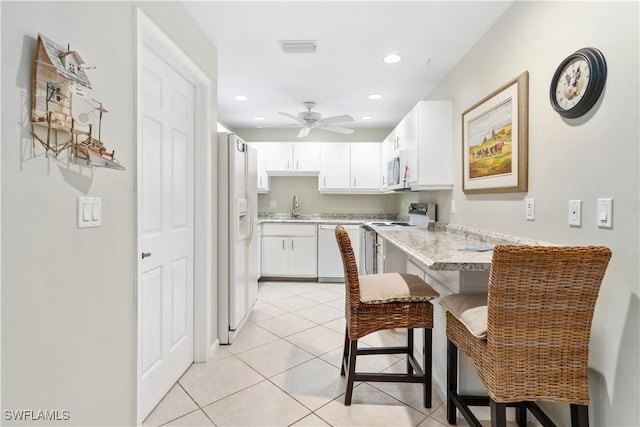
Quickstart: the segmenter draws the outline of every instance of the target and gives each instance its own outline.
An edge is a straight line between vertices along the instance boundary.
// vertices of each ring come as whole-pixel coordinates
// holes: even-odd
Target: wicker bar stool
[[[572,426],[588,426],[588,353],[592,317],[600,286],[611,256],[611,251],[605,247],[567,247],[498,245],[494,249],[487,294],[455,294],[442,298],[441,303],[446,309],[447,359],[447,416],[449,424],[456,424],[456,408],[472,427],[481,425],[468,406],[491,406],[491,426],[506,426],[506,406],[515,406],[517,425],[526,426],[527,410],[545,426],[555,425],[534,401],[569,403]],[[457,387],[458,348],[463,351],[474,366],[488,392],[488,397],[459,395]]]
[[[341,375],[347,374],[347,383],[345,397],[345,405],[351,404],[354,381],[423,383],[424,407],[431,407],[431,386],[432,360],[431,353],[433,318],[433,305],[428,301],[440,295],[421,279],[414,275],[394,273],[374,274],[359,276],[356,261],[349,236],[342,226],[338,225],[335,232],[343,263],[346,289],[346,302],[345,306],[346,326]],[[374,354],[407,354],[407,374],[356,372],[356,356]],[[377,331],[396,328],[408,328],[407,345],[394,347],[358,348],[358,339]],[[423,362],[421,368],[414,356],[413,328],[422,328],[424,332]]]

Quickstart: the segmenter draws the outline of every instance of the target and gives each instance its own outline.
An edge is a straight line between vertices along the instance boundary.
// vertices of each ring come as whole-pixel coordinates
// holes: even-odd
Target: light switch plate
[[[526,200],[525,198],[525,218],[528,220],[535,220],[535,199],[531,198],[527,198]]]
[[[77,214],[77,227],[82,228],[97,227],[101,226],[102,213],[101,212],[101,197],[78,197]]]
[[[568,211],[568,224],[572,226],[581,226],[581,214],[582,200],[569,200]]]
[[[598,227],[605,228],[612,228],[612,210],[613,198],[598,198],[597,201],[597,208],[596,219]]]

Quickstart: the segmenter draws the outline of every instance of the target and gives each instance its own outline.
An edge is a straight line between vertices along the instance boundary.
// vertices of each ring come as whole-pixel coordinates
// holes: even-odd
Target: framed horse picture
[[[463,160],[462,188],[464,193],[469,194],[517,192],[526,192],[528,183],[528,73],[526,71],[469,108],[462,114]]]

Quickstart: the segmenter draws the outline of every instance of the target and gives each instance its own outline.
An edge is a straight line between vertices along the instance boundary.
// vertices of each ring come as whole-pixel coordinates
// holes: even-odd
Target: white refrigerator
[[[257,284],[259,276],[259,242],[256,236],[258,223],[257,218],[257,152],[233,133],[218,133],[218,311],[218,335],[221,344],[231,344],[250,315],[257,297]]]

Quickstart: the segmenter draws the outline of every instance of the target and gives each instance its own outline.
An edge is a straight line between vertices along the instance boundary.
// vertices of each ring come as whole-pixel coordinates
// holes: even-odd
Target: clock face
[[[555,93],[558,106],[567,111],[577,105],[584,96],[590,79],[590,67],[586,60],[581,58],[577,58],[565,66],[558,79]]]
[[[549,94],[552,108],[564,118],[576,118],[582,116],[594,106],[604,88],[607,72],[606,61],[601,52],[595,48],[583,48],[568,56],[558,67],[551,81]]]

